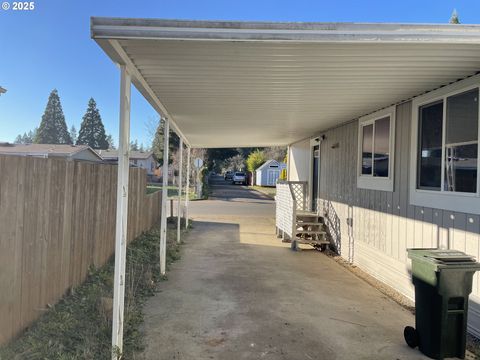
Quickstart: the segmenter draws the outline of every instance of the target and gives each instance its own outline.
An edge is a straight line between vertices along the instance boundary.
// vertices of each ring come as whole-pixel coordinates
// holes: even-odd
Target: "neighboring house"
[[[256,170],[256,185],[263,186],[276,186],[277,181],[280,177],[282,169],[286,169],[286,164],[277,161],[273,159],[268,160],[263,164]]]
[[[423,24],[222,22],[103,18],[92,18],[92,36],[122,71],[121,91],[126,91],[130,85],[128,74],[134,74],[135,85],[150,103],[171,125],[188,146],[206,148],[271,146],[288,145],[287,182],[277,182],[276,201],[276,225],[282,236],[293,237],[298,230],[296,212],[305,211],[324,217],[335,251],[347,261],[359,267],[408,297],[415,299],[407,248],[436,247],[461,250],[478,258],[480,254],[480,185],[478,147],[480,140],[479,122],[480,82],[480,25]],[[480,274],[476,273],[470,300],[468,324],[470,331],[480,336]],[[124,127],[128,120],[127,116],[119,120]],[[128,110],[131,102],[123,101]]]
[[[153,152],[149,151],[130,151],[130,164],[136,167],[142,168],[147,171],[147,175],[154,175],[155,169],[159,166],[153,155]],[[118,150],[99,150],[99,153],[106,162],[111,162],[118,163]]]
[[[75,145],[53,144],[22,144],[0,143],[0,154],[5,155],[25,156],[47,158],[56,157],[60,157],[72,160],[79,160],[97,162],[101,162],[102,160],[98,153],[86,145]]]

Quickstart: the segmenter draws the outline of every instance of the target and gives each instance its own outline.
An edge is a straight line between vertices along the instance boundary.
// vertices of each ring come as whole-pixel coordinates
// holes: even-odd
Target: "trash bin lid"
[[[425,261],[433,263],[441,267],[456,266],[456,265],[460,266],[465,265],[469,267],[473,265],[473,266],[478,267],[480,264],[476,262],[475,257],[469,255],[457,250],[440,249],[432,248],[415,248],[411,249],[407,249],[408,255],[411,259],[416,259],[425,262]]]
[[[475,258],[460,251],[454,250],[432,250],[423,256],[446,262],[475,262]]]

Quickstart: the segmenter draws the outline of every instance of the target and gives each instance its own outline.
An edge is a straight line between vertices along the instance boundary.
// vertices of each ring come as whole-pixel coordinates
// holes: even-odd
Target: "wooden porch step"
[[[325,235],[326,233],[325,231],[321,231],[307,230],[295,230],[296,235]]]
[[[315,212],[307,211],[297,210],[296,215],[299,216],[318,217],[321,217]]]
[[[331,243],[327,240],[308,240],[300,239],[296,239],[294,240],[298,243],[312,245],[326,245]]]
[[[304,221],[306,222],[301,222],[297,221],[296,224],[298,226],[316,226],[314,225],[318,226],[322,225],[323,227],[324,223],[322,222],[310,222]]]
[[[323,223],[323,217],[317,216],[298,216],[298,214],[295,220],[297,221],[295,222],[319,222]]]

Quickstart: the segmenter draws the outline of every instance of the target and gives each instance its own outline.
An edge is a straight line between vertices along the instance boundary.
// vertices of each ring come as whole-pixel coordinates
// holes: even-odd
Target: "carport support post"
[[[180,136],[179,151],[179,169],[178,190],[178,194],[177,215],[177,243],[181,242],[180,234],[181,230],[181,206],[182,190],[182,186],[183,156],[183,140]]]
[[[187,149],[187,163],[186,184],[185,205],[185,226],[186,230],[188,228],[189,218],[188,208],[189,202],[189,197],[190,177],[190,153],[191,149],[189,146]]]
[[[161,275],[165,275],[166,271],[166,248],[167,226],[167,200],[168,194],[167,190],[168,184],[168,174],[169,152],[169,121],[166,117],[164,120],[164,145],[163,158],[162,181],[162,205],[161,212],[160,245],[160,269]]]
[[[291,151],[291,147],[289,144],[287,147],[287,157],[286,172],[287,178],[285,180],[289,181],[290,179],[290,171],[291,157],[290,153]]]
[[[124,308],[125,278],[126,247],[127,239],[128,186],[129,180],[129,156],[130,134],[130,105],[131,77],[125,66],[121,64],[120,101],[119,138],[118,159],[117,192],[116,224],[115,241],[115,257],[114,280],[113,305],[112,330],[112,359],[116,360],[120,358],[123,350],[123,330]]]

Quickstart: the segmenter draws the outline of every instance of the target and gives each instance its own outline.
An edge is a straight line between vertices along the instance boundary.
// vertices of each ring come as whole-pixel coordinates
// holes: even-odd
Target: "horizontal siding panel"
[[[338,231],[332,231],[333,242],[342,257],[408,297],[413,299],[413,288],[411,284],[410,267],[406,249],[414,247],[450,247],[480,258],[480,216],[431,208],[409,205],[409,178],[411,103],[407,102],[397,106],[396,115],[394,192],[388,192],[360,189],[356,187],[357,146],[358,122],[355,121],[325,132],[325,140],[321,143],[320,174],[320,204],[326,212],[327,224],[341,224]],[[474,277],[471,304],[469,330],[476,334],[480,334],[480,279],[477,273]],[[347,225],[348,218],[352,218],[352,226]]]

